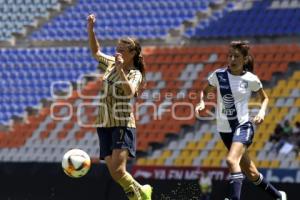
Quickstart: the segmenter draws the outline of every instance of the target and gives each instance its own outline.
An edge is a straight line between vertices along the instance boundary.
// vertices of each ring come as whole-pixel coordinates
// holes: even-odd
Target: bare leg
[[[271,183],[267,182],[259,172],[254,163],[251,159],[247,152],[245,152],[241,160],[240,165],[240,166],[242,170],[250,181],[252,181],[255,185],[259,187],[265,191],[271,196],[275,199],[281,200],[282,199],[286,199],[286,194],[283,192],[279,192]]]
[[[242,157],[246,150],[245,146],[242,143],[238,142],[233,142],[229,151],[229,153],[226,159],[227,164],[231,173],[234,173],[241,172],[240,162]]]
[[[230,148],[229,153],[226,159],[227,164],[231,173],[229,184],[230,189],[229,198],[229,199],[234,200],[240,200],[240,196],[241,192],[242,184],[244,177],[240,166],[240,162],[244,153],[245,153],[246,149],[245,145],[239,142],[233,142]]]
[[[260,174],[254,163],[251,159],[249,155],[246,151],[242,157],[240,164],[240,166],[242,170],[248,179],[253,182],[257,181],[260,175]]]
[[[105,157],[105,160],[107,164],[110,173],[112,177],[123,189],[130,200],[141,200],[141,196],[139,190],[139,185],[137,185],[135,181],[131,175],[126,171],[126,165],[128,157],[128,150],[126,149],[114,149],[112,155],[110,156]]]

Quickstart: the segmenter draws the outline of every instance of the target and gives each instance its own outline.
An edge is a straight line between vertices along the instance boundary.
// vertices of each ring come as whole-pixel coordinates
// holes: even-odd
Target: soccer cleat
[[[283,191],[279,191],[281,195],[281,198],[277,200],[287,200],[287,196],[285,192]]]
[[[140,192],[142,200],[150,200],[152,199],[151,197],[153,188],[152,190],[152,187],[150,185],[146,184],[147,185],[143,185],[140,190]]]
[[[130,185],[125,192],[128,199],[131,200],[143,200],[140,193],[138,189],[132,185]]]

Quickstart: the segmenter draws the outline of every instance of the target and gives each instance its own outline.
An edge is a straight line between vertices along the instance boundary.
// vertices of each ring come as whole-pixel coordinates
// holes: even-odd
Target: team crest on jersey
[[[240,88],[244,89],[248,88],[248,82],[244,80],[242,80],[240,84]]]

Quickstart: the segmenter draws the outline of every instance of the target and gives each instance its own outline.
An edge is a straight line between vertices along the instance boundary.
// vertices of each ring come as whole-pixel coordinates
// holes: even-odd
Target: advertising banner
[[[215,168],[193,167],[186,167],[164,166],[134,166],[132,169],[132,173],[135,178],[142,179],[168,180],[195,180],[199,178],[202,173],[207,173],[212,179],[217,180],[226,180],[229,173],[227,168]],[[267,180],[271,182],[292,183],[300,183],[300,169],[258,169],[264,176]]]

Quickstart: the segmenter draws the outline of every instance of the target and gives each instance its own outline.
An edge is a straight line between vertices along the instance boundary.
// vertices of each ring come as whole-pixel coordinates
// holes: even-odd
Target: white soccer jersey
[[[232,109],[227,109],[233,107],[231,106],[235,106],[236,112],[236,117],[240,125],[248,121],[249,121],[248,103],[251,96],[252,91],[257,91],[262,88],[262,84],[258,77],[251,72],[247,72],[244,74],[239,76],[233,75],[228,72],[227,68],[223,68],[215,71],[209,75],[208,80],[209,84],[217,88],[217,108],[216,106],[217,130],[220,132],[231,132],[233,131],[231,127],[230,122],[228,119],[228,113],[232,112]],[[220,89],[227,90],[231,90],[231,94],[226,94],[222,96]],[[229,80],[229,87],[228,84],[228,80],[226,80],[227,76]],[[219,74],[217,78],[217,73]]]

